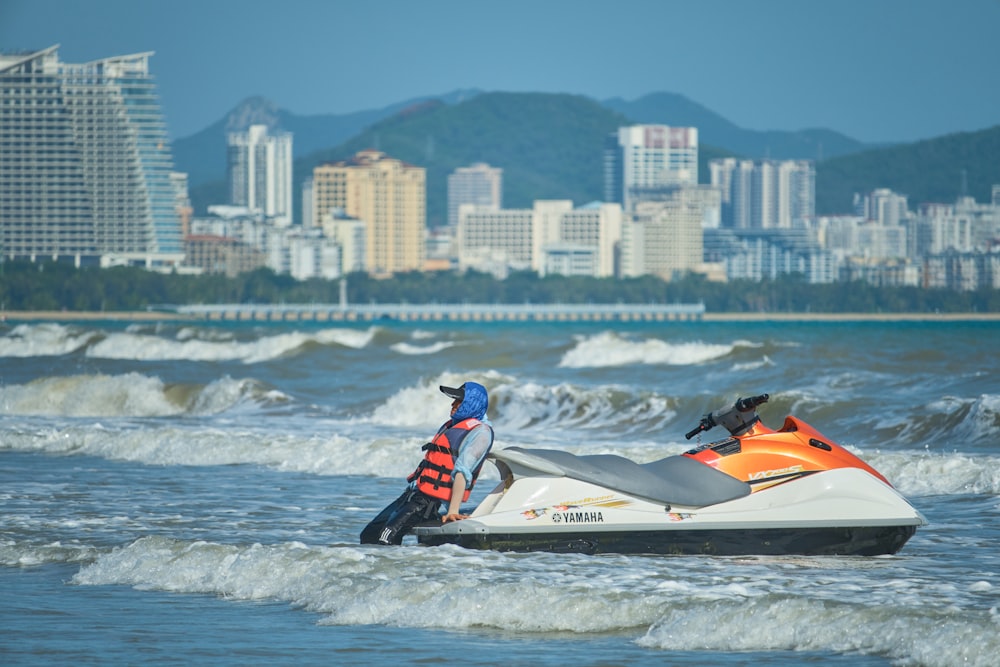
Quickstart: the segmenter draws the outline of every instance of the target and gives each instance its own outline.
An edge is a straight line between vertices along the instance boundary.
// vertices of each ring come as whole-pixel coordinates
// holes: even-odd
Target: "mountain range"
[[[208,205],[226,203],[226,134],[259,124],[293,133],[295,193],[319,163],[345,159],[362,149],[375,148],[403,161],[427,168],[428,225],[443,224],[446,214],[446,177],[455,168],[482,161],[504,169],[504,207],[529,207],[535,199],[571,199],[577,206],[603,197],[602,154],[605,138],[623,124],[652,123],[699,128],[699,182],[708,182],[708,160],[723,156],[816,160],[817,214],[851,213],[854,194],[885,186],[909,196],[911,207],[924,201],[952,202],[963,193],[988,202],[992,185],[1000,183],[1000,125],[977,132],[957,134],[910,144],[866,144],[829,129],[789,131],[759,131],[743,129],[680,94],[660,92],[629,101],[618,98],[599,101],[583,96],[563,94],[486,92],[472,89],[408,100],[382,108],[346,114],[295,115],[260,97],[247,98],[217,123],[172,144],[176,169],[188,173],[192,201],[197,215],[203,215]],[[301,202],[296,198],[296,220]]]

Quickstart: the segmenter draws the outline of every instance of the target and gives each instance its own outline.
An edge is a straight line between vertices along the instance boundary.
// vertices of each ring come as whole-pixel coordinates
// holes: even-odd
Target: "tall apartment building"
[[[699,269],[703,263],[703,208],[695,190],[679,189],[676,197],[665,201],[642,201],[637,203],[632,218],[623,225],[621,259],[623,277],[635,277],[650,274],[669,280],[680,274]]]
[[[503,170],[484,163],[477,163],[471,166],[458,168],[448,176],[447,183],[448,209],[448,225],[453,229],[458,225],[458,210],[461,205],[468,204],[484,207],[489,207],[495,210],[502,208],[502,188]]]
[[[283,132],[269,133],[267,125],[251,125],[246,132],[237,132],[228,134],[228,177],[231,205],[245,207],[270,219],[279,227],[286,227],[292,224],[293,216],[293,143],[292,134]]]
[[[903,224],[909,215],[908,198],[904,195],[896,193],[891,190],[882,188],[874,190],[859,199],[858,211],[867,220],[876,222],[880,224],[893,226]]]
[[[365,221],[367,235],[365,268],[369,273],[384,274],[417,270],[423,270],[425,258],[426,208],[426,170],[389,157],[380,151],[368,150],[359,152],[349,160],[317,166],[313,172],[313,215],[319,217],[312,222],[312,226],[321,226],[323,217],[335,209],[341,209],[345,215]]]
[[[7,257],[68,259],[80,264],[174,265],[183,259],[182,230],[178,212],[170,144],[149,67],[150,53],[112,57],[81,64],[60,62],[56,45],[40,51],[0,54],[0,253]]]
[[[604,152],[604,201],[621,203],[626,212],[631,212],[636,202],[641,200],[641,190],[672,185],[696,185],[698,177],[698,130],[692,127],[672,127],[664,125],[636,125],[620,128],[607,139]]]
[[[711,160],[710,165],[711,185],[720,188],[722,196],[721,227],[736,229],[791,229],[796,222],[812,219],[815,214],[815,169],[812,161],[800,160],[741,160],[733,158]]]

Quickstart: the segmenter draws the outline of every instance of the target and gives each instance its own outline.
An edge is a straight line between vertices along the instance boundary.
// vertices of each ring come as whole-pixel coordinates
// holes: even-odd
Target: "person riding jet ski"
[[[494,439],[493,429],[486,415],[488,407],[488,393],[482,385],[474,382],[467,382],[456,388],[440,385],[440,391],[453,399],[450,417],[438,430],[432,441],[424,445],[425,457],[408,478],[409,485],[402,495],[380,512],[362,531],[360,539],[361,544],[401,544],[403,537],[416,525],[438,514],[442,503],[447,503],[446,513],[441,517],[442,524],[467,518],[459,512],[460,504],[468,499]]]

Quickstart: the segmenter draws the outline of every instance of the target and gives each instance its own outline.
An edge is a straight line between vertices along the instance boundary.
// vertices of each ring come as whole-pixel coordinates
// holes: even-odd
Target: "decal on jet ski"
[[[603,515],[599,512],[569,512],[582,507],[595,506],[609,508],[616,508],[631,505],[631,500],[617,499],[612,495],[608,495],[595,498],[587,498],[567,503],[562,503],[548,507],[532,508],[521,512],[522,517],[528,520],[533,520],[549,513],[552,521],[569,523],[578,522],[604,522]],[[572,519],[567,515],[573,514]]]
[[[603,514],[598,511],[578,511],[576,512],[559,512],[551,514],[553,523],[591,523],[604,522]]]
[[[794,465],[783,468],[771,470],[766,470],[750,473],[747,481],[752,482],[780,477],[787,477],[801,474],[803,471],[803,465]]]
[[[684,513],[668,512],[667,515],[668,519],[673,522],[677,522],[693,518],[693,515],[688,513]]]

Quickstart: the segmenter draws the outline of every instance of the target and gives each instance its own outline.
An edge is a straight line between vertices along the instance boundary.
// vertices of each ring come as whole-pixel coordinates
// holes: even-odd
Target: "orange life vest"
[[[446,422],[431,441],[424,445],[425,456],[414,472],[408,477],[408,481],[416,480],[416,488],[424,494],[447,502],[451,499],[454,465],[462,442],[471,430],[484,422],[474,418],[470,418],[451,425]],[[462,502],[468,501],[482,464],[480,463],[464,491]]]

